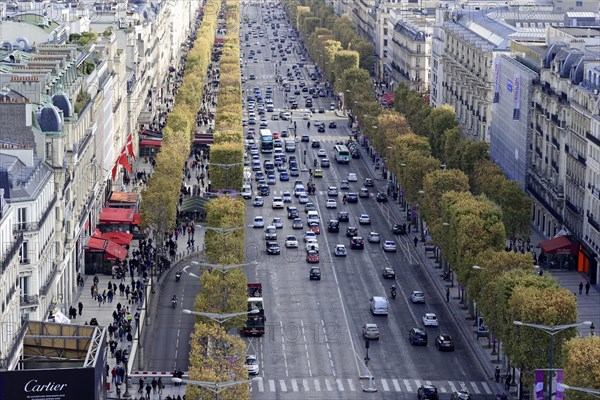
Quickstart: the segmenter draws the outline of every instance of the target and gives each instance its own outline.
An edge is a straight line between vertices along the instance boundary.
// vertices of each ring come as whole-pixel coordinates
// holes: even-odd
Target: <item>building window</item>
[[[386,39],[383,40],[383,45],[386,46],[388,46],[388,40]]]
[[[50,142],[46,142],[45,145],[45,158],[49,160],[51,160],[52,156],[52,143]]]
[[[583,1],[576,1],[576,7],[582,7],[583,5]]]
[[[26,229],[27,221],[27,209],[23,207],[18,209],[18,226],[20,230],[24,230]]]
[[[383,33],[386,37],[388,34],[388,28],[384,28],[384,31]]]
[[[26,241],[24,241],[21,246],[20,251],[20,263],[27,264],[29,264],[28,243],[27,241]]]

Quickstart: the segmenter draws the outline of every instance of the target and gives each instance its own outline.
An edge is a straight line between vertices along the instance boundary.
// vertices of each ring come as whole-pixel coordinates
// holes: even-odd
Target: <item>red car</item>
[[[275,139],[279,139],[280,137],[280,133],[276,132],[273,132],[272,136],[274,140]]]
[[[310,231],[314,232],[316,235],[320,235],[320,228],[319,224],[315,222],[310,222],[308,226]]]
[[[309,263],[319,263],[319,254],[317,251],[313,250],[309,250],[308,252],[307,250],[306,261]]]

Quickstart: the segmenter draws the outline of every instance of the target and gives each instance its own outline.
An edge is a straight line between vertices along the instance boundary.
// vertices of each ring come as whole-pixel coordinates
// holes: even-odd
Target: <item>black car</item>
[[[420,387],[419,387],[417,395],[418,395],[418,400],[437,400],[439,399],[437,389],[435,386],[431,385],[424,385]]]
[[[329,220],[328,225],[328,232],[339,232],[339,221],[337,220]]]
[[[323,124],[318,127],[318,132],[320,133],[324,133],[325,131],[325,127]]]
[[[406,234],[406,224],[394,224],[392,228],[392,233],[396,235],[402,235]]]
[[[288,219],[291,219],[298,218],[299,214],[297,208],[295,207],[289,207],[288,205],[287,210]]]
[[[282,252],[281,251],[279,244],[276,242],[267,242],[266,247],[267,253],[271,255],[278,255]]]
[[[349,213],[346,211],[341,211],[339,212],[338,213],[338,221],[341,222],[349,222]]]
[[[358,235],[358,229],[355,227],[349,226],[351,227],[347,227],[346,233],[346,237],[353,237]]]
[[[454,343],[453,339],[450,335],[446,334],[442,334],[438,336],[437,336],[435,340],[435,344],[438,350],[441,351],[454,351]]]
[[[310,270],[309,276],[310,280],[321,280],[321,275],[320,268],[316,267],[312,267]]]
[[[260,195],[263,196],[268,196],[270,193],[270,189],[268,185],[262,185],[259,187]]]
[[[322,168],[328,168],[330,167],[330,163],[329,159],[326,158],[321,160],[320,164]]]
[[[419,345],[423,345],[427,346],[427,334],[423,329],[419,328],[412,328],[409,332],[409,339],[410,343],[414,346]]]
[[[333,121],[329,123],[328,127],[331,128],[337,128],[337,125],[335,121]]]
[[[383,278],[386,279],[395,279],[396,276],[395,271],[392,267],[387,266],[383,268]]]
[[[316,140],[312,142],[311,145],[312,148],[320,148],[320,141]]]
[[[309,142],[310,140],[309,135],[307,134],[303,134],[301,138],[301,142]]]
[[[365,178],[364,181],[364,186],[367,187],[372,187],[374,186],[374,182],[372,178]]]
[[[388,200],[387,194],[382,192],[378,192],[376,196],[377,203],[378,202],[387,202]]]
[[[358,201],[358,196],[357,194],[353,192],[349,192],[347,196],[347,199],[348,203],[357,203]]]

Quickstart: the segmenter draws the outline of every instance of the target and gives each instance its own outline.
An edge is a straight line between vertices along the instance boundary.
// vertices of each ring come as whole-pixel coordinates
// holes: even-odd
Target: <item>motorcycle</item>
[[[180,279],[182,275],[182,271],[177,271],[175,275],[176,282],[178,282]]]
[[[396,290],[397,289],[393,288],[392,287],[391,294],[392,299],[395,299],[396,297]]]
[[[173,299],[172,300],[172,308],[175,309],[177,304],[177,300]]]

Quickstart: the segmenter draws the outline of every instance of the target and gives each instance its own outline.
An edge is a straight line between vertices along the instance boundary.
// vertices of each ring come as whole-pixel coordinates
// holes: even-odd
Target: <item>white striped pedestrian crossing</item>
[[[310,378],[266,380],[269,384],[264,384],[262,380],[253,382],[251,390],[261,392],[319,392],[323,391],[334,392],[351,392],[360,391],[365,384],[364,382],[354,378],[341,378],[332,377],[328,378]],[[464,381],[439,381],[412,379],[386,378],[375,378],[373,382],[375,386],[384,392],[396,392],[415,393],[420,386],[425,385],[435,385],[440,393],[451,393],[460,390],[467,390],[473,394],[482,395],[492,395],[493,393],[487,382]]]

